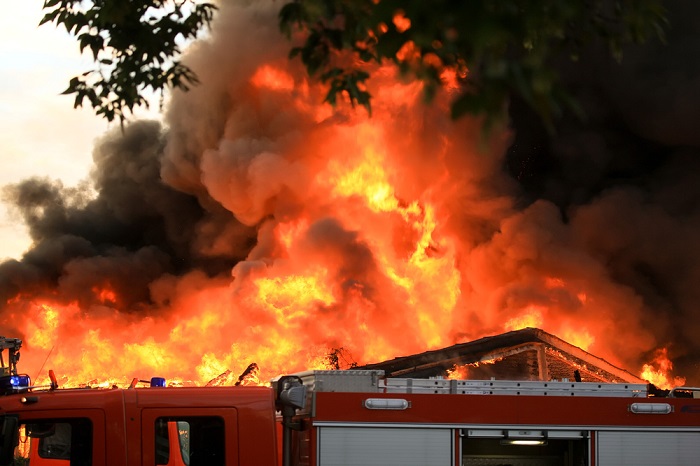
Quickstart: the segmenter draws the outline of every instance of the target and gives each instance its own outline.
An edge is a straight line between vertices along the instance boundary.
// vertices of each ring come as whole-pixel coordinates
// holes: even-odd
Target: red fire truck
[[[0,466],[27,461],[15,456],[16,448],[26,442],[35,443],[28,462],[35,466],[156,466],[258,466],[297,465],[320,466],[412,465],[449,466],[494,465],[545,466],[700,465],[700,389],[689,387],[673,389],[666,397],[650,396],[647,384],[599,384],[587,382],[418,379],[388,378],[379,370],[351,370],[347,371],[312,371],[276,378],[269,387],[165,387],[162,379],[154,379],[153,387],[97,389],[61,389],[53,380],[50,386],[31,388],[27,377],[11,374],[0,379]]]

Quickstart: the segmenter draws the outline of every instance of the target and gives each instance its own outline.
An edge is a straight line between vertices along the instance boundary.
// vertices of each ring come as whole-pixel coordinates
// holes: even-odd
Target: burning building
[[[275,1],[224,2],[209,37],[191,46],[187,60],[202,82],[187,94],[173,94],[163,123],[139,121],[105,136],[95,147],[93,176],[84,186],[66,187],[52,180],[30,179],[5,188],[5,197],[25,219],[34,243],[21,259],[0,263],[0,333],[24,339],[23,366],[36,380],[52,367],[67,383],[124,380],[153,374],[202,384],[228,371],[239,375],[255,361],[262,381],[279,373],[325,366],[329,349],[343,347],[362,365],[526,327],[537,327],[641,375],[645,368],[656,377],[673,376],[672,369],[697,384],[700,253],[696,240],[700,227],[697,141],[683,138],[679,126],[671,140],[626,120],[633,88],[620,94],[605,61],[583,57],[596,79],[588,88],[576,81],[591,118],[584,124],[565,117],[556,135],[547,135],[513,102],[513,123],[485,134],[478,119],[451,120],[446,109],[452,91],[446,86],[429,107],[424,104],[420,84],[403,82],[392,67],[377,67],[368,86],[373,98],[373,115],[341,104],[335,109],[321,103],[326,90],[309,78],[298,62],[288,60],[289,42],[278,32]],[[633,55],[629,66],[643,67],[645,58]]]
[[[606,383],[645,383],[642,379],[627,371],[591,354],[540,329],[534,328],[525,328],[443,348],[363,366],[362,369],[375,369],[384,370],[387,377],[421,378],[434,377],[486,380],[493,378],[499,380],[564,380]]]

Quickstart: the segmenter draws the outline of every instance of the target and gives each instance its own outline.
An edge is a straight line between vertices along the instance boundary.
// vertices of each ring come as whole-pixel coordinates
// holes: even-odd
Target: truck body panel
[[[312,427],[305,438],[309,445],[307,458],[297,457],[298,465],[404,464],[487,465],[491,464],[564,465],[682,465],[695,464],[700,456],[700,399],[513,396],[481,395],[382,394],[321,392],[314,394],[309,420]],[[409,407],[403,410],[365,409],[365,403],[371,395],[371,399],[406,400]],[[669,414],[632,413],[629,406],[640,403],[671,406]],[[510,438],[545,440],[545,445],[520,446],[503,443]],[[419,441],[430,439],[432,448],[440,445],[436,453]],[[410,455],[411,461],[394,452],[399,446],[404,455]],[[422,454],[429,451],[431,460],[425,463]],[[337,461],[342,451],[348,462]],[[368,454],[374,462],[367,462]],[[343,439],[342,450],[338,439]]]
[[[491,465],[550,466],[688,465],[697,463],[700,453],[700,391],[693,389],[685,390],[686,398],[651,397],[645,384],[604,384],[526,381],[458,381],[415,379],[382,379],[381,374],[359,373],[354,381],[349,379],[350,374],[315,371],[301,375],[310,390],[308,406],[301,415],[306,428],[296,436],[297,447],[292,463],[300,466],[419,465],[487,466]]]

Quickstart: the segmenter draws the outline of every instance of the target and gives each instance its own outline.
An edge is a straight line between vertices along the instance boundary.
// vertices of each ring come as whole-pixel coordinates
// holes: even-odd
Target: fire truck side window
[[[216,417],[161,417],[156,420],[155,431],[156,465],[173,466],[224,466],[225,462],[224,429],[224,422],[222,418]]]
[[[39,438],[38,455],[43,458],[58,459],[70,459],[71,447],[71,424],[61,422],[52,424],[53,434],[47,437]]]
[[[29,457],[31,465],[58,464],[56,460],[65,461],[66,466],[90,466],[92,462],[92,425],[89,419],[79,418],[71,419],[36,421],[24,425],[25,436],[30,439],[29,448]]]

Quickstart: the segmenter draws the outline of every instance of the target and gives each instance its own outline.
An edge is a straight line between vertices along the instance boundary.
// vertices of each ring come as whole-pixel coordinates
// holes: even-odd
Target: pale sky
[[[71,77],[89,69],[91,65],[88,55],[81,57],[76,41],[62,29],[58,29],[52,24],[38,25],[42,16],[43,0],[24,0],[12,3],[5,15],[0,15],[0,102],[1,154],[0,187],[33,176],[47,177],[62,180],[64,186],[74,186],[88,175],[92,161],[93,141],[111,127],[106,121],[93,115],[91,108],[73,109],[73,97],[60,95]],[[8,257],[18,258],[31,244],[22,223],[8,215],[7,204],[0,204],[0,261]]]

